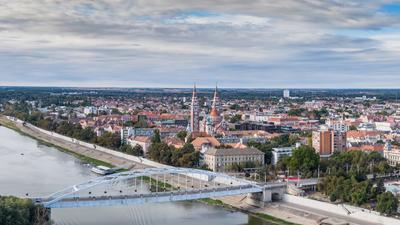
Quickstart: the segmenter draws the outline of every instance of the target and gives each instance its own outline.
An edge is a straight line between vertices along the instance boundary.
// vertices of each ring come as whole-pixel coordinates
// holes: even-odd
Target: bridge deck
[[[202,190],[187,190],[168,192],[155,192],[143,194],[133,195],[106,196],[90,197],[84,197],[66,198],[51,204],[45,204],[53,199],[47,199],[37,200],[36,203],[42,204],[48,208],[69,208],[91,206],[102,206],[125,205],[135,205],[149,203],[156,203],[176,201],[181,201],[215,197],[238,195],[250,193],[262,192],[262,189],[249,185],[243,186],[217,188]]]

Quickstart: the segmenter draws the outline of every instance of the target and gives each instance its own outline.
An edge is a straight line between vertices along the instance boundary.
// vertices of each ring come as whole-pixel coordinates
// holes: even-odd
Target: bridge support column
[[[264,187],[263,192],[253,193],[249,193],[247,196],[247,200],[246,200],[249,205],[257,206],[260,207],[262,207],[266,204],[264,203],[269,203],[274,201],[278,201],[282,200],[285,190],[284,188],[280,187],[278,188],[269,189],[265,188]]]
[[[267,190],[265,188],[262,194],[262,199],[260,199],[261,201],[266,202],[272,202],[272,192],[271,190]]]
[[[264,189],[263,192],[253,193],[251,193],[247,194],[247,201],[246,199],[247,204],[259,207],[264,207],[265,203],[272,202],[272,194],[273,194],[271,190]]]

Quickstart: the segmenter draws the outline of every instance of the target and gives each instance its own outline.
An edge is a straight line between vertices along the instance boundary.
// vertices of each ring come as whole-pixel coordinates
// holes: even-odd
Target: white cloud
[[[175,23],[198,25],[218,25],[239,26],[264,26],[268,25],[269,18],[266,18],[253,16],[243,15],[236,15],[218,14],[220,15],[202,16],[196,16],[178,17],[168,20],[168,22]]]
[[[143,83],[169,82],[173,85],[180,82],[192,83],[196,78],[212,83],[219,77],[229,82],[251,85],[263,85],[258,81],[268,77],[267,85],[272,86],[274,82],[273,74],[279,74],[279,78],[287,81],[310,82],[306,77],[319,78],[319,83],[328,80],[333,86],[334,82],[320,74],[344,74],[355,77],[358,72],[370,77],[376,74],[395,77],[393,67],[400,67],[396,63],[400,50],[399,35],[394,32],[376,35],[383,28],[398,28],[398,15],[386,15],[377,11],[381,5],[389,1],[351,1],[283,0],[269,1],[214,0],[192,1],[185,0],[165,1],[139,0],[135,1],[119,0],[32,1],[20,0],[0,3],[0,65],[3,69],[0,82],[8,83],[16,82],[28,74],[32,77],[32,82],[54,81],[61,80],[69,84],[73,79],[97,77],[86,82],[95,84],[100,80],[112,84],[123,83],[130,80],[139,80]],[[356,33],[360,31],[364,35],[349,35],[337,32],[338,29],[346,29]],[[375,29],[374,35],[365,35],[369,29]]]

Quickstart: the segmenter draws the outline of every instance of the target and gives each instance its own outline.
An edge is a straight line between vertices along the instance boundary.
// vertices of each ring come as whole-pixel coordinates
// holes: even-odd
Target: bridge
[[[258,196],[260,201],[271,201],[273,195],[283,195],[282,189],[286,187],[286,183],[265,184],[261,185],[255,182],[229,176],[225,174],[196,169],[184,168],[167,167],[165,168],[149,168],[129,171],[96,178],[80,184],[74,185],[65,189],[45,197],[41,197],[33,199],[36,204],[41,204],[46,208],[70,208],[100,206],[127,205],[132,205],[178,201],[192,200],[196,199],[220,197],[247,194],[251,196]]]

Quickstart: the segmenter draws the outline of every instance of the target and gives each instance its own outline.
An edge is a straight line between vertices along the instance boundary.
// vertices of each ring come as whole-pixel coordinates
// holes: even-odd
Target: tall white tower
[[[290,91],[287,89],[286,88],[283,92],[283,97],[286,98],[290,98]]]

